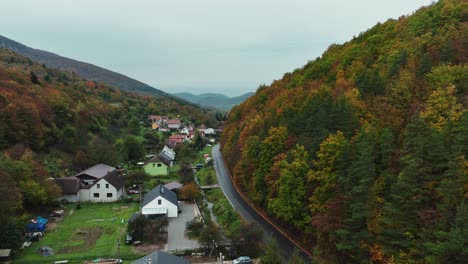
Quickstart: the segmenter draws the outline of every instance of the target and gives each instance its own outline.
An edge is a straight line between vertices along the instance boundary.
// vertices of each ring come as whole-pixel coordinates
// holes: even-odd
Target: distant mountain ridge
[[[175,93],[171,95],[178,97],[187,101],[201,106],[218,108],[219,109],[228,111],[229,110],[236,105],[240,104],[246,100],[246,99],[255,93],[251,92],[235,97],[229,97],[221,94],[213,93],[207,93],[196,95],[189,93],[185,92],[183,93]]]
[[[72,72],[83,78],[104,83],[122,90],[166,97],[170,95],[162,91],[136,80],[119,73],[108,70],[98,66],[64,57],[60,56],[56,54],[38,49],[34,49],[15,41],[0,35],[0,47],[6,48],[31,59],[32,60],[51,68],[56,68],[70,72]]]

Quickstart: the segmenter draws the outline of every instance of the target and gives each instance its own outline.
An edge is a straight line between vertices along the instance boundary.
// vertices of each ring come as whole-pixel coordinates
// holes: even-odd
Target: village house
[[[143,168],[145,172],[151,176],[164,175],[168,175],[169,173],[170,162],[168,161],[160,155],[156,155],[144,164]]]
[[[176,155],[175,151],[167,146],[164,146],[163,150],[161,151],[160,156],[166,160],[169,161],[170,165],[170,167],[172,167],[175,160]]]
[[[168,128],[172,130],[179,130],[181,126],[181,120],[179,119],[169,119],[167,122]]]
[[[164,116],[154,115],[149,115],[148,118],[152,123],[157,123],[155,124],[161,125],[167,123],[168,118]]]
[[[187,138],[187,136],[185,135],[171,135],[168,140],[168,145],[171,146],[175,146],[175,145],[183,143]]]
[[[207,128],[206,130],[205,128],[204,134],[207,135],[212,135],[216,134],[215,130],[212,128]]]
[[[143,201],[142,206],[141,213],[147,217],[154,217],[163,215],[169,217],[178,217],[178,202],[176,193],[170,190],[163,185],[160,184],[153,189],[145,195]]]
[[[183,134],[188,135],[190,131],[189,130],[187,127],[182,128],[179,132],[181,134]]]
[[[84,202],[88,201],[93,202],[113,202],[118,200],[124,193],[124,182],[121,176],[114,172],[116,168],[103,164],[98,164],[73,176],[55,179],[56,184],[61,188],[62,194],[59,200],[69,202]]]

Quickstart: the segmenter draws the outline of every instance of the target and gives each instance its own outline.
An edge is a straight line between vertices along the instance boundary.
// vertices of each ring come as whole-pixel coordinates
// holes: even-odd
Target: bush
[[[190,221],[186,223],[186,230],[190,238],[198,238],[200,235],[204,225],[200,218],[195,218]]]

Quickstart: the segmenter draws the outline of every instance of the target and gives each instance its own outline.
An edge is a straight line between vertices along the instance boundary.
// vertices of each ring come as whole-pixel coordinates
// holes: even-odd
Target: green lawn
[[[195,164],[202,163],[200,164],[205,164],[204,154],[209,154],[211,157],[212,146],[205,146],[200,153],[200,151],[197,152],[197,157],[195,162],[193,163]]]
[[[83,263],[84,260],[92,260],[100,257],[105,258],[113,257],[117,249],[117,240],[120,239],[120,256],[122,259],[135,260],[141,257],[132,252],[132,247],[125,244],[126,227],[126,223],[122,223],[122,219],[126,222],[133,213],[138,211],[138,204],[105,203],[91,204],[82,204],[81,210],[76,210],[74,205],[67,206],[65,219],[54,227],[54,223],[49,224],[44,238],[38,242],[34,242],[27,248],[21,251],[14,260],[14,263],[52,263],[57,260],[68,260],[72,263]],[[37,253],[37,249],[44,245],[51,247],[54,251],[55,255],[50,257],[42,257]]]
[[[200,182],[200,185],[204,186],[205,185],[213,185],[218,183],[217,180],[216,173],[213,167],[204,167],[198,171],[197,172],[197,176]]]

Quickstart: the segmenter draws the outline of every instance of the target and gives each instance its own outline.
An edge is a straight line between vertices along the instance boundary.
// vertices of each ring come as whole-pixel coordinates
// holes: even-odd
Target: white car
[[[252,262],[251,258],[247,256],[242,256],[234,260],[233,261],[232,263],[235,264],[251,264]]]

